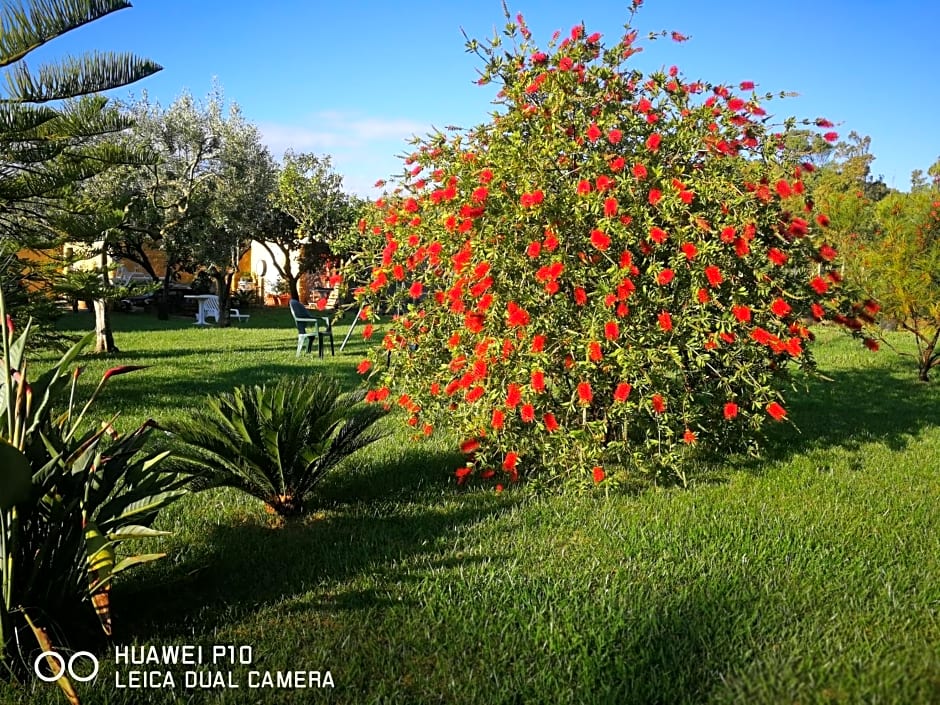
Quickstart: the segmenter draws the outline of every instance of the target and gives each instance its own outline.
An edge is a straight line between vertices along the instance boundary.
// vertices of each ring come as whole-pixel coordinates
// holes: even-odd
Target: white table
[[[209,299],[215,296],[211,294],[203,294],[201,295],[186,295],[182,298],[187,299],[196,300],[198,303],[198,312],[197,312],[195,325],[208,325],[205,319],[205,304]]]

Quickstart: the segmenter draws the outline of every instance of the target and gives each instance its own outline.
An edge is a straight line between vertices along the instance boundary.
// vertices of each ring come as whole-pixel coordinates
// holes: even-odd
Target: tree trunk
[[[171,270],[168,264],[163,280],[163,285],[161,294],[158,298],[158,320],[169,320],[169,297],[171,274]]]
[[[298,287],[299,275],[295,276],[291,273],[286,279],[287,284],[288,288],[288,292],[291,298],[295,300],[300,300],[299,292]]]
[[[93,305],[95,316],[95,332],[96,336],[95,353],[115,353],[120,352],[115,344],[110,323],[110,301],[106,298],[95,299]],[[101,270],[102,284],[105,289],[110,289],[111,284],[108,272],[108,263],[107,248],[103,247],[101,257]]]
[[[231,280],[223,270],[217,270],[213,275],[216,284],[219,307],[218,327],[230,327],[230,284]]]
[[[114,342],[113,334],[110,323],[110,306],[108,301],[104,299],[96,299],[93,303],[95,315],[95,326],[96,340],[95,353],[117,353],[119,350]]]

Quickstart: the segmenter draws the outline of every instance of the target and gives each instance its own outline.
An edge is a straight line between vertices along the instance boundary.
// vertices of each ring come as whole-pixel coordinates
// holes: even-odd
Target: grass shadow
[[[786,457],[794,451],[811,447],[841,447],[856,451],[863,442],[881,442],[892,450],[903,450],[912,438],[925,429],[936,425],[940,419],[940,391],[934,386],[919,382],[912,376],[896,373],[886,368],[839,370],[826,375],[833,381],[818,379],[810,380],[808,393],[792,395],[789,405],[790,416],[798,428],[783,426],[772,428],[768,435],[768,454],[774,458]]]
[[[759,647],[761,630],[758,616],[765,607],[745,588],[714,585],[715,591],[695,589],[686,594],[673,596],[651,605],[648,613],[630,620],[614,632],[610,641],[597,651],[601,655],[594,663],[591,688],[594,702],[659,703],[666,705],[708,702],[710,693],[724,685],[725,681],[746,664],[743,655]],[[750,644],[733,644],[729,635],[740,637],[742,619],[753,622],[753,630],[748,629]]]
[[[331,587],[364,573],[375,574],[390,570],[400,571],[401,562],[427,556],[427,560],[446,560],[454,531],[510,508],[513,499],[480,493],[455,502],[449,501],[451,474],[441,472],[453,461],[449,454],[409,451],[402,456],[337,474],[325,480],[321,500],[305,518],[278,525],[256,515],[230,519],[208,528],[196,545],[185,544],[186,557],[173,566],[156,564],[139,569],[114,588],[114,604],[121,613],[122,638],[156,636],[167,637],[209,633],[255,610],[303,595],[305,604],[320,605],[325,609],[336,607]],[[364,591],[361,603],[348,594],[343,604],[346,608],[375,606]],[[134,609],[121,610],[121,605],[135,605]],[[198,493],[189,500],[200,501]]]

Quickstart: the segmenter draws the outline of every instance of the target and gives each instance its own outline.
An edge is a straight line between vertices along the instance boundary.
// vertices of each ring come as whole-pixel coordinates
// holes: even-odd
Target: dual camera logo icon
[[[37,656],[34,662],[34,672],[39,679],[46,682],[56,682],[64,675],[77,682],[88,682],[96,679],[99,669],[99,661],[95,655],[87,651],[78,651],[71,655],[67,661],[56,651],[44,651]],[[49,674],[43,673],[40,667],[41,663],[49,658],[57,664],[56,672]],[[78,672],[75,664],[81,659],[86,659],[90,664],[90,672],[85,674],[84,662],[80,664]]]

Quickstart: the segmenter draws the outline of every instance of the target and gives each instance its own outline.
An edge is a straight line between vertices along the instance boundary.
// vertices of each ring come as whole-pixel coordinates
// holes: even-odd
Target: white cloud
[[[301,124],[261,123],[260,128],[266,143],[275,155],[279,155],[289,148],[298,151],[309,151],[365,148],[378,141],[395,141],[400,145],[415,134],[424,135],[431,131],[430,125],[405,118],[388,118],[373,116],[365,116],[337,111],[322,111],[313,115]]]
[[[277,159],[288,149],[331,155],[335,170],[343,176],[345,189],[361,196],[374,197],[381,192],[372,186],[378,179],[386,179],[402,171],[402,163],[398,156],[409,150],[408,140],[415,135],[424,136],[432,131],[431,125],[404,118],[392,118],[337,111],[320,111],[301,123],[260,123],[259,127],[265,143]]]

